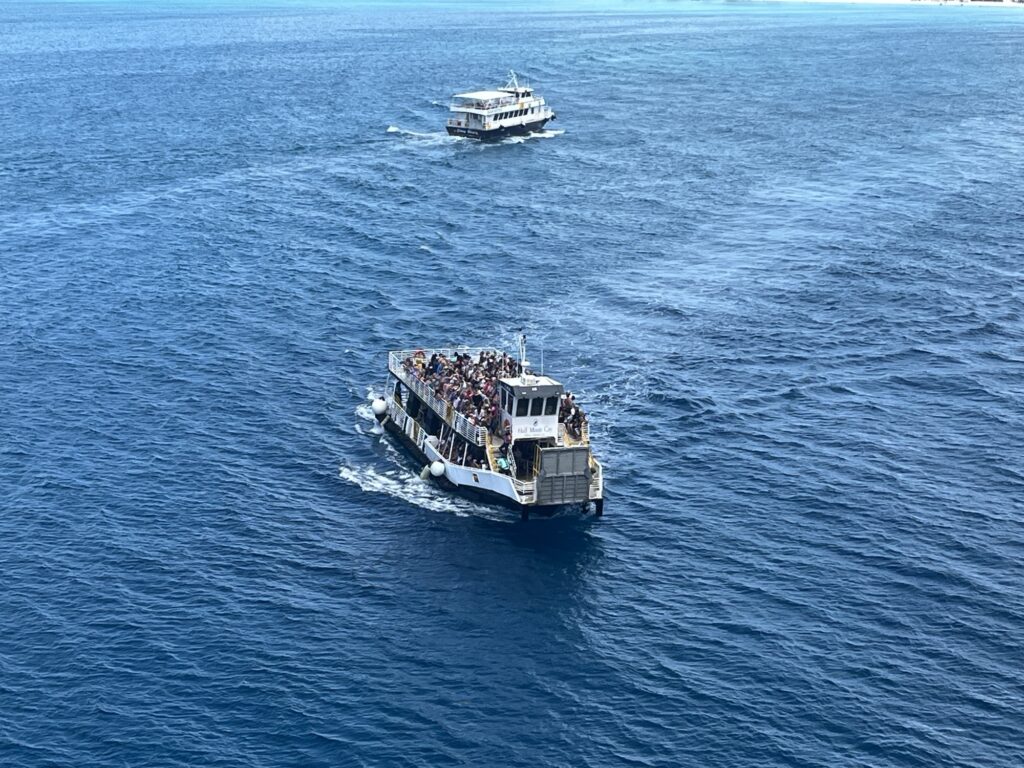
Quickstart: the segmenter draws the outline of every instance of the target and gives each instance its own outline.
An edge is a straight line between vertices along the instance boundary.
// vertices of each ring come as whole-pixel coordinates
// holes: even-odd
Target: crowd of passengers
[[[498,388],[498,379],[518,376],[522,370],[519,362],[505,353],[483,351],[474,359],[469,353],[456,353],[453,358],[435,352],[428,359],[422,351],[405,358],[403,365],[406,371],[430,387],[438,398],[451,404],[453,410],[461,414],[474,426],[485,426],[493,435],[502,439],[497,460],[499,470],[509,472],[509,452],[512,446],[511,424],[502,422]],[[575,396],[568,391],[561,398],[557,419],[565,425],[566,431],[577,440],[581,439],[586,421],[585,413],[575,402]],[[452,461],[474,468],[485,468],[484,460],[473,454],[459,435],[451,433],[441,441],[441,452]]]
[[[506,353],[499,354],[485,351],[474,361],[469,353],[457,353],[453,359],[443,354],[433,353],[428,360],[424,353],[417,353],[405,359],[404,366],[406,370],[432,388],[438,398],[451,404],[453,410],[463,415],[473,426],[486,426],[496,437],[501,435],[501,424],[498,385],[498,379],[518,376],[521,370],[520,363]]]

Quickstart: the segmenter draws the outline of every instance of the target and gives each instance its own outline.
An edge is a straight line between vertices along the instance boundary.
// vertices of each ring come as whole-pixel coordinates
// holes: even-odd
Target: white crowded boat
[[[547,513],[572,505],[603,514],[603,468],[591,451],[589,423],[582,409],[557,380],[532,372],[527,361],[525,337],[520,335],[518,359],[500,350],[464,347],[391,351],[388,356],[388,380],[385,397],[372,400],[372,411],[380,423],[424,467],[423,474],[446,489],[473,498],[515,507],[525,520],[532,511]]]

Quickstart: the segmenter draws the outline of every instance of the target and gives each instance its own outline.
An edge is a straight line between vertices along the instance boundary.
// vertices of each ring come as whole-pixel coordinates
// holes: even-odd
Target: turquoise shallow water
[[[1024,12],[969,8],[678,4],[504,9],[485,5],[372,7],[13,3],[0,8],[0,765],[9,766],[481,766],[1017,766],[1024,762],[1024,569],[1024,285],[1020,266],[1024,245]],[[519,520],[433,491],[371,427],[366,396],[383,385],[386,349],[408,345],[508,343],[519,326],[588,409],[609,485],[605,519]],[[489,147],[447,138],[441,129],[450,93],[499,82],[509,66],[529,75],[560,115],[544,136]]]

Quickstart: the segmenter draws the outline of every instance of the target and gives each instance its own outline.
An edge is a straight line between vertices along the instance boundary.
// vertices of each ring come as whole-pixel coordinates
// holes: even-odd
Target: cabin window
[[[544,415],[547,416],[555,415],[558,408],[558,396],[549,396],[546,400]]]
[[[544,403],[544,398],[538,397],[532,399],[531,410],[531,416],[539,416],[542,414]]]
[[[516,412],[516,417],[523,417],[527,415],[529,407],[529,398],[522,398],[517,401]]]

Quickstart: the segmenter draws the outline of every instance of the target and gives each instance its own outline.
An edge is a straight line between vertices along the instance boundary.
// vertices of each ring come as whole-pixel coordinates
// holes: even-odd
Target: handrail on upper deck
[[[479,446],[486,446],[487,427],[474,425],[463,415],[454,411],[451,404],[438,398],[426,383],[405,371],[403,364],[405,359],[413,356],[420,352],[426,354],[428,350],[416,350],[412,351],[393,351],[389,353],[389,371],[431,407],[457,432],[465,439]],[[430,354],[439,353],[449,356],[457,353],[464,354],[491,350],[481,348],[476,350],[468,348],[452,348],[444,350],[430,350]]]

